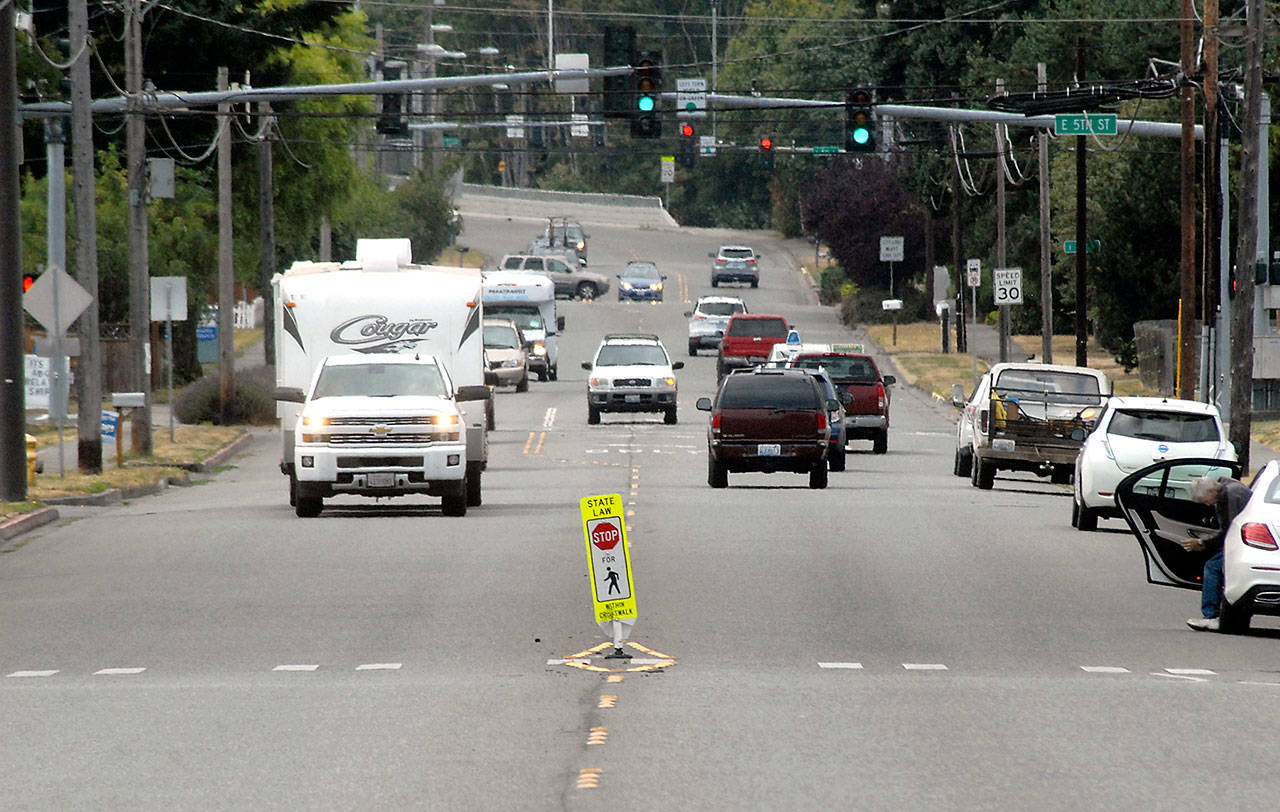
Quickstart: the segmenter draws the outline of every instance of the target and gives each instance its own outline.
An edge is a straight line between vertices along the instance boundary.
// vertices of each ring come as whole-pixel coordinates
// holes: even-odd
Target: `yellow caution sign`
[[[637,615],[626,539],[622,497],[618,494],[583,497],[580,505],[592,584],[595,620],[600,623],[625,620],[633,622]]]

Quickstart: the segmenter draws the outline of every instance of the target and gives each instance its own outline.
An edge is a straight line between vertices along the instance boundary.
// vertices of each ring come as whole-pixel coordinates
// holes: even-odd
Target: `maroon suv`
[[[695,404],[699,410],[712,412],[708,436],[708,484],[714,488],[727,488],[729,472],[766,472],[788,471],[809,474],[809,488],[826,488],[828,481],[827,455],[830,432],[827,413],[839,410],[839,403],[828,399],[815,377],[801,370],[783,369],[751,369],[738,371],[724,378],[714,399],[702,397]]]
[[[783,316],[758,314],[738,313],[732,316],[728,322],[721,342],[717,362],[717,380],[721,379],[731,370],[763,363],[767,360],[774,345],[786,341],[790,329],[787,320]]]

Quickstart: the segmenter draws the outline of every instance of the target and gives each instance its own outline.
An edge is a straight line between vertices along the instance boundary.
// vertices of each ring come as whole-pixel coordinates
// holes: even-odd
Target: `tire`
[[[1080,506],[1073,495],[1071,519],[1071,526],[1074,528],[1078,528],[1079,518],[1079,510]]]
[[[972,456],[972,448],[956,448],[953,473],[957,476],[962,477],[966,477],[970,476],[973,461]]]
[[[469,507],[479,507],[482,503],[482,472],[481,463],[468,462],[465,483],[465,504]]]
[[[717,360],[716,373],[717,379],[717,383],[722,380],[726,373],[726,370],[721,360]]]
[[[529,388],[529,380],[527,372],[517,384],[515,391],[520,393],[527,392]]]
[[[1074,471],[1073,467],[1064,465],[1055,465],[1052,469],[1050,479],[1053,484],[1066,485],[1073,483]]]
[[[758,280],[752,280],[750,284],[750,287],[754,289],[754,288],[758,288]]]
[[[496,414],[492,399],[492,397],[486,404],[486,428],[493,431],[496,427]]]
[[[812,468],[809,473],[809,489],[823,489],[827,487],[828,483],[828,475],[827,464],[824,462],[817,465]]]
[[[543,382],[547,381],[550,376],[548,371],[544,369],[537,371],[536,375],[539,382]]]
[[[975,460],[976,466],[976,485],[979,489],[986,490],[990,490],[993,486],[996,472],[996,468],[994,463],[987,461],[979,460]]]
[[[577,298],[583,301],[591,301],[595,299],[597,292],[596,286],[589,282],[583,282],[578,284],[576,291]]]
[[[595,425],[600,423],[600,410],[594,406],[588,405],[588,417],[587,422],[591,425]]]
[[[557,366],[553,366],[549,369],[548,376],[550,380],[554,381],[558,380],[558,364]]]
[[[675,425],[678,421],[676,406],[673,406],[664,411],[664,424],[669,425]]]
[[[288,476],[289,482],[289,503],[291,507],[296,507],[297,497],[297,480],[295,475],[291,474]]]
[[[698,344],[694,341],[690,341],[688,344],[688,352],[689,356],[694,357],[698,356]]]
[[[887,451],[887,442],[888,438],[887,429],[877,434],[873,441],[873,453],[878,454],[885,454]]]
[[[300,518],[314,518],[320,514],[323,506],[323,502],[321,497],[307,496],[298,495],[296,499],[295,510],[296,516]]]
[[[1077,529],[1083,532],[1093,532],[1097,530],[1098,516],[1097,511],[1082,504],[1077,507],[1076,525]]]
[[[468,506],[467,492],[469,489],[468,484],[464,481],[453,493],[447,494],[443,497],[442,504],[442,511],[445,516],[456,517],[461,517],[466,515]]]
[[[1252,615],[1246,608],[1229,605],[1225,598],[1220,602],[1219,631],[1226,634],[1246,634],[1249,629]]]
[[[847,464],[847,451],[842,444],[840,447],[829,450],[828,459],[828,467],[831,472],[845,472]]]
[[[716,288],[718,288],[719,284],[719,281],[713,276],[711,280],[711,287]]]
[[[724,466],[713,459],[709,458],[708,465],[708,483],[711,488],[726,488],[728,485],[728,474],[727,470]]]

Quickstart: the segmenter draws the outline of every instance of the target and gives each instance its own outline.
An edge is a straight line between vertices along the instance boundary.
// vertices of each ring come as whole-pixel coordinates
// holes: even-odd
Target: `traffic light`
[[[604,33],[604,67],[630,66],[635,62],[635,30],[629,26],[606,26]],[[631,118],[633,102],[631,91],[632,78],[628,75],[604,76],[603,114],[605,118]]]
[[[28,272],[22,276],[22,287],[23,293],[29,291],[34,284],[37,278],[37,274]]]
[[[764,169],[773,169],[773,143],[772,138],[768,136],[763,136],[759,142],[759,149],[758,162],[760,167]]]
[[[401,93],[386,93],[380,95],[381,103],[381,110],[375,124],[375,132],[386,135],[407,135],[409,131],[408,124],[404,115],[405,103],[405,96]],[[405,63],[399,60],[384,62],[381,72],[383,81],[393,81],[401,79]]]
[[[845,106],[845,152],[864,153],[874,152],[876,147],[872,127],[872,93],[865,89],[854,89],[847,92]]]
[[[661,137],[660,108],[661,80],[661,71],[657,60],[652,54],[646,53],[638,55],[633,66],[633,78],[635,92],[631,123],[631,137],[636,138],[648,138],[653,139]]]
[[[681,133],[680,161],[681,165],[687,168],[691,168],[695,165],[697,152],[697,147],[695,141],[695,130],[691,123],[682,123]]]

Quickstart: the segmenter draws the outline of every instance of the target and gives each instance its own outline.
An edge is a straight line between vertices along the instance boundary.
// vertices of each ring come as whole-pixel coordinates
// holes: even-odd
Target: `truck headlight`
[[[667,377],[658,380],[663,385],[669,388],[674,388],[676,385],[676,379],[673,377]]]
[[[433,425],[442,426],[455,426],[459,424],[459,418],[457,414],[440,413],[432,416],[431,418]]]
[[[533,355],[541,357],[546,355],[546,349],[544,343],[540,341],[535,341],[532,346],[532,351]]]
[[[304,415],[301,421],[303,426],[310,427],[315,427],[329,425],[330,423],[330,419],[324,416],[316,415]]]
[[[508,359],[501,364],[505,368],[514,368],[520,366],[520,362],[516,359]]]
[[[608,388],[610,385],[610,380],[606,378],[594,377],[589,378],[589,386],[594,388],[599,387]]]

